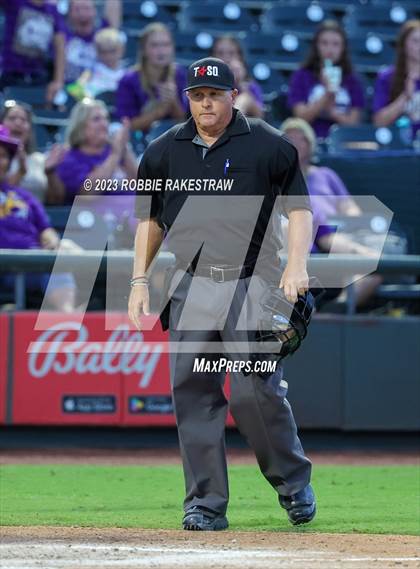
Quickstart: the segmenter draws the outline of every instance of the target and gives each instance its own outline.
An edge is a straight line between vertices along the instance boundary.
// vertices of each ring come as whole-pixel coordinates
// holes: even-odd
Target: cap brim
[[[198,85],[189,86],[183,89],[183,92],[189,91],[198,88],[206,87],[213,88],[220,90],[233,90],[234,88],[235,87],[225,85],[223,86],[209,82],[204,82],[206,83],[201,83]]]

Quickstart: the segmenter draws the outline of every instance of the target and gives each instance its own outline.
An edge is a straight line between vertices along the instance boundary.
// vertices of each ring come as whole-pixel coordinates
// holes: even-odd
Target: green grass
[[[0,524],[5,525],[35,525],[156,528],[180,528],[184,483],[180,466],[139,467],[71,466],[49,466],[2,466],[0,473]],[[393,467],[319,466],[314,469],[313,482],[318,501],[318,515],[312,524],[293,530],[303,532],[351,532],[419,535],[420,531],[420,505],[419,470],[414,466]],[[254,466],[232,466],[230,470],[230,503],[228,513],[231,529],[289,531],[294,529],[287,521],[286,514],[278,505],[275,493]]]

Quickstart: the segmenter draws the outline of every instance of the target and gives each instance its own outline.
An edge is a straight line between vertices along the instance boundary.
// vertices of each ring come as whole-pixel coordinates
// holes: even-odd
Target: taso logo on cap
[[[194,70],[194,77],[200,76],[202,77],[206,75],[208,76],[217,77],[219,76],[219,70],[217,66],[197,66],[193,68]]]
[[[229,90],[234,89],[234,76],[228,65],[223,60],[216,58],[211,57],[198,60],[194,62],[189,66],[188,70],[187,85],[184,91],[202,86],[225,90]]]

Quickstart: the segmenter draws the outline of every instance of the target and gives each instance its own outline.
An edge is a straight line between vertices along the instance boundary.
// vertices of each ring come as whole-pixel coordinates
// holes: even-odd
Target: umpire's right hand
[[[140,314],[150,315],[149,302],[149,290],[147,284],[139,284],[137,285],[132,285],[128,303],[128,313],[130,320],[138,330],[141,330]]]

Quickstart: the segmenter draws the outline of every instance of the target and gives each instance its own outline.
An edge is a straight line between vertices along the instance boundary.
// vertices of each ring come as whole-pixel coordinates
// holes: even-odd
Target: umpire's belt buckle
[[[225,282],[224,274],[224,270],[223,268],[211,266],[210,269],[210,276],[213,281],[218,282],[220,283]],[[217,276],[217,272],[220,275],[222,276]]]

